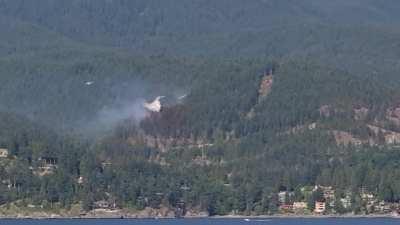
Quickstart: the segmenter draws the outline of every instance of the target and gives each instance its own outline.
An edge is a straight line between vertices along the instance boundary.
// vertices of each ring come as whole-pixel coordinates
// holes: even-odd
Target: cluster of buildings
[[[43,176],[53,174],[57,168],[58,163],[58,159],[54,157],[39,157],[36,162],[36,166],[35,167],[31,166],[28,168],[32,171],[33,175],[39,176]],[[10,175],[5,179],[1,179],[0,185],[6,186],[9,189],[14,189],[18,190],[21,188],[22,184],[20,180],[14,175]],[[2,148],[0,148],[0,160],[12,160],[15,158],[11,157],[10,156],[8,149]]]
[[[354,212],[355,203],[355,199],[350,191],[344,193],[339,196],[336,196],[336,192],[334,188],[330,186],[320,186],[318,185],[314,187],[305,187],[301,188],[302,197],[295,196],[294,192],[284,191],[278,192],[279,206],[279,211],[283,214],[327,214],[349,213]],[[361,212],[367,214],[373,213],[380,214],[388,214],[393,213],[400,214],[400,203],[390,203],[381,201],[372,193],[364,189],[360,189],[358,199]],[[321,196],[315,196],[315,192],[319,192]],[[338,207],[342,209],[342,213],[337,211]],[[299,199],[303,199],[300,201],[295,201]],[[340,207],[336,205],[340,203]]]

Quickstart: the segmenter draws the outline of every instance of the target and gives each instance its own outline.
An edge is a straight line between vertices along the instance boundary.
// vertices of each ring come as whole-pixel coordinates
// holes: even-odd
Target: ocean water
[[[161,219],[157,220],[153,219],[140,219],[136,220],[122,219],[76,219],[70,220],[64,219],[60,220],[56,219],[42,220],[0,220],[0,225],[75,225],[400,225],[400,219],[378,218],[364,218],[358,219],[354,218],[348,219],[306,219],[285,219],[252,219],[248,220],[240,219],[182,219],[178,220],[174,219]]]

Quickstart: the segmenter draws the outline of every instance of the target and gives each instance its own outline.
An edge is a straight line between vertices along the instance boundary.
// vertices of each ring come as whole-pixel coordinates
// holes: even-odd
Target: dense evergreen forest
[[[370,0],[217,0],[186,1],[136,0],[79,0],[61,1],[0,0],[0,214],[6,214],[15,206],[21,209],[68,210],[78,205],[82,214],[101,208],[142,210],[168,208],[177,214],[238,215],[261,215],[286,213],[286,206],[298,202],[306,202],[310,213],[314,210],[314,202],[331,202],[326,213],[373,213],[387,211],[378,209],[388,203],[393,211],[400,202],[400,60],[400,2],[393,0],[378,1]],[[161,112],[149,112],[142,105],[158,96],[163,96]],[[315,185],[335,189],[335,196],[330,199]],[[365,199],[364,195],[373,196],[374,202]]]

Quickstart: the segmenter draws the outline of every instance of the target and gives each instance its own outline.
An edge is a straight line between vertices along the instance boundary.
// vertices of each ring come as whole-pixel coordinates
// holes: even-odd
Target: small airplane
[[[272,220],[268,219],[253,219],[245,218],[244,221],[249,222],[251,221],[256,222],[269,222]]]
[[[177,100],[181,100],[187,97],[187,94],[183,95],[177,98],[179,99]]]

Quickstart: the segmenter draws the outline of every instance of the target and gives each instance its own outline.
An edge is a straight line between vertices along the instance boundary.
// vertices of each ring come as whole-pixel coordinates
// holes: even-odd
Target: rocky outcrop
[[[258,93],[259,93],[259,100],[261,100],[267,96],[271,92],[273,83],[273,75],[271,74],[266,74],[268,75],[264,75],[261,81]]]
[[[149,147],[158,149],[162,152],[166,152],[170,149],[177,148],[186,148],[190,149],[195,148],[200,148],[209,147],[213,145],[213,144],[207,142],[201,139],[196,139],[192,137],[188,138],[182,138],[164,137],[160,137],[141,134],[143,135],[138,135],[128,138],[128,143],[132,144],[133,145],[145,145]]]
[[[368,128],[372,133],[369,138],[365,138],[363,139],[355,137],[354,135],[349,132],[336,130],[331,132],[334,136],[335,140],[338,145],[345,145],[343,146],[353,145],[358,146],[363,144],[367,144],[371,146],[377,145],[380,144],[385,144],[389,145],[400,144],[400,133],[382,128],[374,125],[368,124],[367,126]]]
[[[347,112],[346,111],[346,110],[340,107],[334,105],[324,104],[326,105],[321,105],[319,109],[318,110],[321,117],[329,118],[335,116],[335,115],[339,115]]]
[[[330,117],[332,114],[332,107],[329,105],[322,105],[319,109],[320,116],[323,117]]]
[[[388,120],[397,126],[400,126],[400,107],[394,107],[387,109],[386,114],[386,119]]]
[[[162,206],[158,208],[152,208],[148,207],[142,210],[138,210],[129,208],[109,209],[95,209],[87,212],[83,211],[81,205],[77,204],[73,205],[70,209],[59,208],[55,210],[46,210],[42,207],[33,208],[33,206],[29,207],[19,207],[12,203],[12,204],[6,206],[4,205],[0,207],[0,218],[16,218],[20,219],[27,218],[43,219],[54,218],[175,218],[175,209],[170,207]],[[195,217],[208,216],[200,211],[193,209],[188,209],[187,213],[189,217]]]
[[[354,114],[354,119],[357,120],[365,120],[368,116],[368,114],[370,110],[368,108],[364,107],[358,107],[353,110]]]
[[[364,143],[363,142],[361,139],[357,138],[355,138],[352,134],[348,132],[335,130],[336,131],[332,131],[333,134],[336,142],[339,145],[345,145],[343,146],[354,145],[358,146]]]
[[[400,144],[400,133],[381,128],[373,125],[367,125],[368,128],[374,133],[376,137],[385,139],[384,140],[385,144],[392,144],[390,145],[396,144]]]
[[[274,76],[272,75],[272,71],[267,71],[263,76],[259,85],[258,94],[258,103],[262,101],[265,98],[271,93],[274,80]],[[254,106],[245,114],[245,118],[248,119],[253,119],[255,116],[255,111],[254,107],[256,106]]]
[[[150,208],[145,208],[144,210],[140,211],[136,214],[138,218],[174,218],[175,216],[175,212],[170,209],[166,207],[162,207],[158,209]]]
[[[291,128],[285,132],[283,133],[286,134],[294,134],[302,132],[309,130],[313,130],[317,129],[318,124],[316,122],[312,122],[314,123],[311,123],[303,125],[298,125],[294,127]]]

